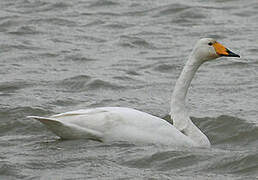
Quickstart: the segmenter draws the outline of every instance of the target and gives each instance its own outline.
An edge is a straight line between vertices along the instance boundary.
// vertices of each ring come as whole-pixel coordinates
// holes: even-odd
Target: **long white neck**
[[[200,66],[201,64],[201,62],[199,62],[191,55],[185,65],[177,81],[172,95],[171,108],[171,112],[175,112],[183,110],[185,110],[185,102],[187,93],[191,82],[196,72]]]
[[[171,106],[171,118],[175,127],[182,132],[187,136],[193,140],[198,146],[202,146],[209,147],[210,143],[208,139],[194,124],[189,117],[187,109],[185,105],[186,97],[190,84],[196,72],[202,63],[203,61],[198,60],[194,53],[191,53],[191,54],[182,71],[177,81],[172,95]]]

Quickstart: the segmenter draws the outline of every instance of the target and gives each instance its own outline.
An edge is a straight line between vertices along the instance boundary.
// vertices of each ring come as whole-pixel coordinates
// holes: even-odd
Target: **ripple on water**
[[[119,85],[114,83],[111,83],[100,79],[96,79],[92,81],[87,84],[87,89],[91,90],[104,89],[112,89],[116,90],[120,89],[124,89],[124,86]]]
[[[252,176],[258,175],[258,168],[257,163],[258,157],[257,148],[250,152],[244,151],[230,151],[218,149],[202,149],[198,148],[174,150],[161,150],[155,149],[158,147],[151,147],[148,149],[141,149],[131,148],[131,151],[125,151],[119,156],[123,157],[123,153],[126,154],[126,158],[119,158],[118,162],[123,166],[127,166],[132,168],[157,170],[161,172],[175,172],[178,174],[184,174],[192,173],[197,171],[200,173],[222,174],[232,174],[232,176],[236,175],[249,176],[254,177]]]
[[[120,4],[117,2],[106,0],[98,0],[96,1],[95,1],[88,6],[91,7],[96,7],[111,6],[115,6]]]
[[[169,64],[160,64],[155,66],[154,65],[153,70],[164,73],[169,73],[173,72],[178,71],[179,67],[178,65],[174,65],[173,63],[173,65]]]
[[[26,134],[26,135],[31,133],[32,132],[37,132],[38,125],[34,123],[35,121],[30,120],[25,117],[32,115],[45,116],[53,113],[51,111],[39,108],[34,108],[30,107],[26,106],[28,107],[5,108],[1,108],[0,111],[0,120],[1,118],[0,125],[0,134],[2,135],[6,135],[10,132],[14,132],[20,134],[18,135]]]
[[[140,73],[135,71],[136,70],[126,70],[126,73],[129,75],[138,76],[142,75]]]
[[[92,35],[90,36],[86,35],[82,34],[84,35],[75,35],[74,37],[78,40],[87,42],[88,44],[91,43],[103,43],[107,41],[103,38],[95,37]]]
[[[186,167],[194,165],[198,161],[203,161],[209,159],[210,157],[205,154],[201,154],[193,153],[186,151],[178,151],[174,150],[176,151],[172,151],[156,152],[152,154],[148,155],[147,155],[141,158],[135,158],[128,161],[123,162],[123,165],[126,165],[130,167],[145,168],[152,168],[157,170],[164,171],[176,169],[179,170],[182,168],[186,168]]]
[[[152,49],[156,49],[154,45],[150,43],[146,40],[138,37],[126,36],[122,35],[124,36],[120,36],[119,43],[120,46],[132,48],[143,48]]]
[[[39,24],[45,23],[43,24],[48,24],[56,26],[62,26],[73,27],[77,25],[78,24],[74,21],[68,19],[62,18],[58,17],[60,18],[54,17],[47,17],[49,18],[34,19],[33,21],[37,23],[37,24],[41,23]]]
[[[247,122],[247,121],[236,117],[226,116],[227,115],[223,115],[216,118],[208,118],[210,117],[203,118],[193,118],[193,120],[204,132],[209,138],[211,142],[215,147],[235,149],[237,148],[242,149],[246,148],[248,146],[257,146],[258,142],[258,128],[255,124]]]
[[[20,3],[16,3],[17,7],[18,6],[20,7],[15,9],[19,9],[21,13],[26,14],[34,13],[36,12],[40,12],[44,13],[45,12],[62,11],[67,9],[67,8],[72,6],[73,5],[68,3],[62,2],[52,2],[34,1],[24,1]]]
[[[11,82],[1,82],[0,85],[0,92],[1,92],[0,96],[3,95],[10,95],[16,92],[17,91],[31,86],[33,84],[26,83],[28,82],[20,81],[13,81]]]
[[[116,22],[114,23],[110,23],[103,25],[106,27],[112,29],[120,29],[124,30],[130,27],[133,27],[134,25],[135,24],[130,24],[123,22]]]
[[[22,35],[35,35],[40,33],[36,28],[36,27],[29,25],[26,26],[24,25],[18,28],[14,31],[9,31],[9,34]]]
[[[72,6],[72,4],[63,2],[49,2],[51,3],[47,3],[45,7],[40,10],[41,11],[56,11],[61,10],[61,11],[66,9]]]
[[[227,149],[231,149],[236,150],[236,149],[241,150],[247,147],[248,146],[253,147],[251,146],[256,147],[258,143],[258,127],[253,123],[247,122],[246,120],[235,117],[224,115],[222,115],[218,117],[207,117],[201,118],[191,117],[192,120],[196,125],[200,129],[206,134],[211,142],[211,144],[217,148]],[[172,124],[173,124],[172,119],[171,121],[170,115],[167,115],[162,118],[164,119]]]
[[[11,177],[14,177],[18,179],[22,179],[26,177],[26,176],[21,175],[20,172],[20,168],[18,166],[7,161],[2,161],[0,165],[0,172],[1,178],[6,179],[10,179],[10,178]],[[14,178],[12,178],[11,179],[12,179]]]
[[[181,12],[190,8],[189,6],[182,4],[174,3],[176,4],[171,4],[168,6],[160,8],[162,10],[157,11],[159,12],[157,13],[152,17],[159,17],[173,15],[178,13],[182,13]]]
[[[84,91],[85,88],[92,78],[90,76],[84,75],[79,75],[77,76],[76,76],[64,79],[59,82],[56,83],[57,87],[59,87],[59,88],[64,90],[65,91],[70,91],[77,92]]]
[[[86,57],[84,55],[80,54],[72,54],[74,55],[69,55],[65,57],[65,59],[70,60],[77,61],[88,62],[97,61],[98,59]]]
[[[63,91],[81,92],[85,92],[83,91],[88,90],[109,89],[122,89],[125,87],[110,82],[99,79],[93,79],[92,77],[85,75],[81,75],[77,76],[65,79],[57,83],[56,84],[58,88],[65,90]]]
[[[14,27],[15,27],[19,24],[21,24],[21,22],[17,20],[19,17],[20,16],[7,16],[2,20],[0,20],[0,31],[3,32],[7,32]]]
[[[186,25],[198,23],[199,25],[200,21],[200,20],[208,18],[207,17],[207,16],[204,12],[203,14],[203,10],[196,8],[190,8],[192,9],[187,9],[183,11],[182,11],[174,16],[171,21],[174,23],[180,24],[182,25]]]
[[[226,174],[230,173],[245,176],[251,176],[258,175],[258,165],[257,167],[258,156],[257,149],[253,152],[233,152],[225,153],[221,155],[216,158],[213,158],[213,163],[210,163],[205,170],[208,171],[215,173]]]

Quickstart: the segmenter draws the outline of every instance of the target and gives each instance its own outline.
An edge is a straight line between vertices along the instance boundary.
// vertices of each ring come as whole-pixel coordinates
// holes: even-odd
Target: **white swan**
[[[185,105],[185,100],[189,86],[194,75],[201,64],[205,62],[222,56],[235,57],[240,57],[240,56],[230,51],[213,39],[209,38],[204,38],[199,40],[190,55],[175,86],[172,96],[171,107],[171,118],[173,121],[173,125],[160,118],[134,109],[121,107],[105,107],[81,110],[73,111],[55,115],[47,118],[46,117],[30,116],[28,117],[38,120],[54,133],[64,139],[72,139],[85,138],[104,142],[115,141],[124,141],[132,143],[148,143],[168,145],[177,147],[184,146],[210,147],[210,143],[207,137],[194,124],[189,117]]]

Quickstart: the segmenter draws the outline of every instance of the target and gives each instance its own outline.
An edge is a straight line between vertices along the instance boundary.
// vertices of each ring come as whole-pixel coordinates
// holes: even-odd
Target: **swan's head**
[[[240,57],[240,56],[232,52],[221,44],[219,43],[215,40],[211,38],[203,38],[198,41],[193,51],[194,54],[196,58],[204,62],[205,61],[212,60],[222,56],[229,57]]]

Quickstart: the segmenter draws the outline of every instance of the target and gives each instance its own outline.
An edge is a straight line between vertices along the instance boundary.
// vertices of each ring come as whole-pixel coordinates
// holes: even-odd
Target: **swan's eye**
[[[214,43],[210,42],[208,44],[209,46],[213,46],[211,45]]]

